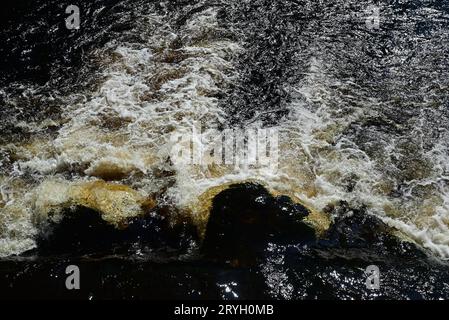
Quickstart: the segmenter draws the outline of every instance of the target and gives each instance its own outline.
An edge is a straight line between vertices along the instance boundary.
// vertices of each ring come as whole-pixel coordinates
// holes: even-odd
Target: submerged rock
[[[156,203],[153,199],[144,197],[142,194],[128,186],[106,182],[102,180],[93,181],[74,183],[55,181],[46,181],[37,189],[34,204],[36,215],[36,219],[39,221],[47,219],[51,214],[74,206],[80,206],[92,209],[100,213],[103,220],[113,225],[119,227],[127,224],[127,219],[144,214],[145,210],[156,207]]]
[[[132,217],[126,221],[126,227],[119,228],[105,221],[99,213],[91,209],[83,207],[78,207],[73,210],[66,210],[60,220],[56,222],[49,220],[38,236],[38,254],[46,256],[64,253],[72,255],[96,254],[101,256],[109,254],[123,254],[132,253],[141,250],[159,250],[178,255],[194,246],[197,240],[197,233],[193,225],[186,222],[180,222],[173,225],[170,220],[157,212],[149,213],[139,217]]]
[[[335,252],[339,251],[346,254],[347,258],[353,257],[375,259],[379,260],[386,256],[393,256],[398,258],[405,257],[425,258],[426,254],[414,243],[400,238],[396,229],[389,226],[376,216],[369,214],[363,209],[351,210],[345,202],[341,202],[339,207],[336,211],[336,215],[331,226],[324,236],[319,242],[319,247],[328,249],[332,248]]]
[[[82,267],[84,279],[88,279],[89,290],[76,292],[76,296],[84,298],[93,294],[96,298],[129,297],[160,299],[174,298],[193,299],[203,298],[216,299],[370,299],[409,298],[414,299],[447,297],[449,293],[447,267],[430,259],[416,246],[397,237],[394,230],[376,217],[353,209],[343,202],[333,212],[333,223],[323,236],[316,239],[315,231],[302,221],[310,212],[285,196],[274,197],[260,185],[248,183],[230,186],[215,197],[202,249],[205,257],[183,261],[166,257],[179,257],[198,241],[197,230],[190,220],[173,226],[168,218],[171,210],[162,208],[139,217],[131,218],[125,229],[118,229],[104,221],[99,213],[83,207],[64,214],[62,220],[51,225],[39,238],[39,259],[23,274],[14,277],[14,270],[27,262],[11,261],[0,265],[8,276],[2,283],[15,285],[8,292],[14,296],[31,283],[34,291],[27,291],[32,297],[37,291],[40,277],[48,273],[64,275],[64,267],[72,263]],[[377,291],[367,288],[365,270],[371,264],[380,268],[381,286]],[[144,255],[156,255],[157,259],[129,259],[130,253],[135,253],[137,248],[146,248]],[[59,283],[56,277],[42,292],[50,298],[59,290]],[[61,290],[62,296],[67,297],[67,290]],[[118,284],[122,290],[114,290]]]
[[[232,185],[216,196],[213,201],[213,207],[209,219],[203,244],[202,251],[207,257],[222,261],[238,260],[248,262],[254,261],[266,247],[268,241],[290,242],[293,238],[297,241],[314,239],[315,235],[314,230],[301,222],[304,217],[308,216],[309,210],[301,205],[293,202],[286,196],[274,197],[261,185],[250,183]]]
[[[311,211],[302,205],[293,201],[288,196],[273,196],[261,184],[249,183],[231,185],[214,197],[204,239],[195,221],[187,216],[177,213],[175,209],[162,207],[154,208],[155,204],[151,199],[142,198],[135,202],[140,204],[138,214],[121,216],[119,220],[106,209],[110,208],[121,209],[111,199],[113,192],[123,192],[127,195],[130,189],[116,185],[101,184],[97,182],[77,191],[79,196],[73,198],[71,204],[77,206],[75,210],[67,208],[57,216],[50,215],[40,223],[41,232],[38,238],[39,253],[84,253],[125,251],[135,245],[153,250],[187,250],[202,240],[201,251],[206,258],[219,262],[232,262],[238,264],[253,264],[270,256],[267,250],[270,244],[285,245],[306,246],[326,255],[343,256],[348,259],[382,260],[385,256],[426,258],[422,250],[414,244],[398,238],[396,230],[383,223],[380,219],[361,210],[351,210],[344,201],[332,212],[327,212],[335,217],[327,232],[320,233],[305,222]]]

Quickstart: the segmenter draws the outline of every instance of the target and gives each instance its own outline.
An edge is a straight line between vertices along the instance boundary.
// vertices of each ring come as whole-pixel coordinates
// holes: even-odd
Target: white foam
[[[0,256],[20,253],[34,247],[33,237],[37,231],[32,222],[33,217],[47,214],[49,208],[65,207],[71,199],[67,198],[70,191],[69,185],[90,181],[96,176],[104,175],[107,170],[127,174],[138,171],[144,175],[131,181],[131,186],[145,194],[150,194],[169,184],[168,178],[153,176],[153,169],[172,169],[167,162],[172,145],[169,138],[172,131],[199,125],[205,122],[212,125],[223,120],[223,112],[218,106],[218,99],[203,93],[224,90],[233,77],[233,66],[228,58],[240,50],[240,45],[229,40],[213,39],[196,43],[191,41],[177,51],[186,56],[177,63],[164,62],[163,55],[178,53],[169,50],[168,44],[177,38],[187,36],[193,39],[205,33],[213,33],[218,27],[215,8],[210,8],[192,16],[176,35],[170,26],[173,21],[166,21],[167,17],[153,14],[149,17],[142,17],[135,24],[140,28],[146,23],[144,38],[148,39],[146,44],[121,42],[117,39],[94,52],[100,60],[109,61],[100,71],[104,80],[95,92],[86,93],[87,100],[65,106],[63,115],[66,120],[55,139],[30,146],[21,146],[26,156],[16,162],[16,176],[19,181],[24,174],[29,173],[42,182],[40,186],[34,183],[16,192],[23,200],[0,209],[3,217],[1,221],[5,227],[1,230]],[[182,195],[190,201],[195,199],[201,187],[191,192],[191,187],[200,184],[190,167],[178,167],[178,183],[171,190],[171,194]],[[70,184],[64,184],[67,169],[73,170]],[[154,94],[156,90],[161,97],[156,99],[146,98],[145,93]],[[1,188],[12,187],[11,181],[2,181]],[[32,152],[25,151],[31,148],[37,149]],[[77,101],[68,97],[66,101]],[[135,207],[130,203],[130,211]],[[61,183],[52,183],[55,179]]]
[[[365,206],[369,212],[382,218],[385,222],[399,230],[422,246],[443,259],[449,258],[449,190],[445,176],[448,166],[447,144],[442,138],[429,153],[427,160],[433,169],[429,176],[407,182],[401,198],[395,198],[379,187],[392,178],[379,171],[380,166],[375,159],[370,158],[355,142],[340,134],[348,125],[372,114],[378,117],[373,108],[378,103],[374,100],[369,100],[364,108],[353,108],[340,115],[336,103],[338,103],[338,93],[330,88],[344,85],[335,79],[326,71],[326,65],[317,58],[312,58],[309,73],[301,83],[291,90],[299,94],[290,106],[293,120],[283,126],[292,138],[292,145],[297,146],[292,152],[284,154],[284,171],[289,172],[298,154],[305,154],[300,166],[303,171],[309,170],[314,178],[306,184],[305,189],[317,189],[310,195],[304,191],[299,191],[298,195],[319,210],[331,203],[336,203],[341,200],[348,202],[354,208]],[[418,196],[412,193],[416,187],[431,187],[435,192],[430,196]],[[357,183],[352,191],[348,191],[343,179],[352,175],[357,176]],[[396,141],[392,139],[384,152],[394,154],[397,148]],[[290,180],[299,188],[300,182],[290,176]],[[353,85],[349,81],[346,85]]]
[[[362,108],[347,109],[340,105],[335,87],[356,86],[351,80],[342,83],[327,72],[325,63],[317,57],[310,61],[310,69],[303,81],[291,89],[293,99],[290,118],[278,127],[280,134],[280,155],[278,168],[239,166],[225,168],[218,172],[208,168],[183,164],[168,165],[173,143],[170,139],[172,132],[188,132],[193,128],[205,125],[212,129],[225,121],[225,115],[212,93],[222,91],[239,76],[232,59],[242,50],[241,44],[235,41],[220,39],[198,41],[188,40],[207,34],[211,35],[220,28],[216,19],[217,9],[209,8],[190,17],[186,25],[174,30],[167,16],[150,15],[135,22],[147,43],[129,43],[117,39],[96,50],[97,59],[105,62],[99,72],[103,79],[96,91],[83,93],[84,99],[74,99],[81,94],[66,97],[66,101],[81,101],[63,106],[65,122],[55,138],[45,142],[32,141],[32,146],[21,146],[24,156],[17,161],[9,179],[0,181],[0,189],[14,188],[18,180],[22,186],[16,190],[18,200],[9,202],[0,211],[0,256],[18,254],[35,246],[33,238],[37,232],[31,217],[47,212],[42,208],[57,207],[69,201],[63,187],[48,188],[65,184],[47,184],[56,178],[64,182],[68,173],[72,175],[71,182],[83,182],[95,180],[109,169],[119,174],[140,173],[126,182],[145,196],[167,187],[167,199],[179,207],[192,207],[200,195],[210,188],[234,182],[257,180],[278,193],[292,194],[318,210],[341,200],[347,201],[352,207],[366,206],[370,212],[381,217],[389,224],[441,257],[449,258],[448,228],[449,192],[443,174],[448,172],[447,144],[436,145],[429,155],[437,169],[426,181],[410,181],[404,197],[412,194],[413,189],[425,183],[436,186],[438,202],[432,203],[432,199],[416,199],[409,203],[393,198],[381,189],[386,180],[376,161],[349,139],[340,135],[348,125],[371,113],[375,117],[375,111]],[[176,183],[172,186],[170,178],[159,177],[152,172],[157,169],[175,170]],[[344,181],[354,175],[358,177],[352,191],[348,191]],[[169,44],[176,39],[183,39],[187,41],[182,48],[170,49]],[[164,55],[184,55],[178,62],[164,61]],[[427,216],[419,212],[425,204],[432,209]],[[26,174],[31,174],[38,183],[25,181]],[[261,123],[254,123],[246,129],[259,129]],[[394,152],[395,140],[385,152]],[[372,99],[366,102],[374,107],[378,102]]]

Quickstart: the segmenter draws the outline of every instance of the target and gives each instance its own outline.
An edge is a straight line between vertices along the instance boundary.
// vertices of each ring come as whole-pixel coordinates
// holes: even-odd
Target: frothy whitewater
[[[26,97],[41,97],[33,103],[57,104],[58,116],[43,118],[30,116],[20,120],[9,113],[3,120],[26,138],[3,134],[0,147],[0,257],[20,254],[36,247],[35,238],[43,221],[50,218],[57,222],[64,210],[81,206],[97,210],[107,222],[120,226],[126,218],[143,214],[145,209],[163,205],[175,208],[173,215],[188,215],[204,231],[213,197],[232,183],[254,181],[264,185],[272,194],[288,196],[313,210],[308,223],[319,229],[327,229],[334,211],[344,202],[351,208],[375,215],[397,230],[404,239],[415,242],[440,259],[449,259],[449,138],[448,87],[448,12],[444,6],[432,1],[402,12],[394,3],[382,8],[380,30],[367,30],[364,18],[366,4],[334,1],[337,7],[317,2],[269,4],[263,1],[222,1],[191,1],[181,6],[169,1],[153,4],[142,1],[124,1],[114,24],[129,24],[125,32],[83,53],[79,70],[71,70],[85,77],[83,86],[67,90],[52,89],[52,83],[28,85],[17,82],[4,87],[0,93],[4,102],[20,115]],[[193,127],[207,130],[275,128],[279,133],[279,163],[277,167],[178,164],[172,161],[173,133],[190,133]],[[277,65],[263,58],[270,54],[280,59]],[[250,89],[259,84],[263,92]],[[264,94],[279,97],[270,101]]]

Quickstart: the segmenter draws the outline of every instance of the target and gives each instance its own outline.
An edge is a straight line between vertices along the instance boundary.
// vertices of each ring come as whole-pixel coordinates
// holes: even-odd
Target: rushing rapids
[[[121,272],[120,265],[136,277],[122,283],[123,292],[93,287],[79,295],[99,297],[258,298],[437,298],[449,296],[449,193],[449,76],[449,5],[437,0],[387,1],[381,5],[365,1],[172,0],[160,1],[105,0],[81,3],[81,29],[65,29],[65,6],[57,1],[40,1],[9,8],[2,22],[0,80],[0,272],[9,276],[2,280],[16,289],[4,295],[18,295],[21,287],[49,270],[56,275],[68,260],[97,270],[103,282]],[[377,293],[365,289],[363,271],[371,263],[385,270],[384,287]],[[181,138],[183,150],[201,150],[203,158],[224,160],[215,162],[175,161],[179,140],[172,137]],[[271,161],[249,165],[243,160],[260,153],[261,143],[269,141],[263,153],[272,155]],[[236,150],[239,143],[247,149],[233,158],[209,146],[219,136],[220,147]],[[378,8],[378,26],[369,24],[371,4]],[[253,151],[251,135],[275,131],[262,139]],[[26,264],[28,274],[11,276]],[[88,276],[93,285],[98,281],[93,270]],[[144,289],[156,284],[159,289],[149,292]],[[191,135],[192,130],[202,131],[202,136]],[[227,135],[222,132],[234,132],[229,143]],[[110,265],[110,271],[102,271],[102,265]]]

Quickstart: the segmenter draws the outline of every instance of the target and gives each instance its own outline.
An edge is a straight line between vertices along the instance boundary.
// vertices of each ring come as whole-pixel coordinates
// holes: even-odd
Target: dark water
[[[155,176],[157,207],[127,220],[126,228],[117,228],[103,220],[97,211],[76,203],[65,207],[61,219],[35,222],[39,206],[32,206],[32,232],[27,229],[28,220],[7,215],[16,207],[1,204],[0,238],[19,242],[32,241],[0,259],[0,298],[14,298],[235,299],[434,299],[449,298],[448,236],[448,166],[449,4],[444,1],[263,1],[131,1],[107,0],[79,2],[82,14],[80,31],[66,30],[64,22],[66,4],[55,1],[9,1],[1,15],[0,82],[0,162],[2,185],[18,189],[23,198],[49,178],[77,181],[89,177],[89,163],[72,155],[70,150],[33,151],[24,156],[10,147],[41,139],[53,144],[74,117],[66,106],[88,101],[102,91],[102,84],[119,71],[104,72],[117,59],[116,48],[122,46],[137,50],[148,47],[154,54],[164,54],[160,68],[186,69],[182,63],[192,55],[186,48],[197,46],[212,47],[221,41],[238,42],[244,49],[223,59],[237,70],[230,81],[209,89],[205,96],[215,101],[224,112],[219,127],[276,126],[298,129],[298,140],[308,145],[281,151],[286,161],[282,173],[303,179],[302,171],[326,178],[331,191],[304,183],[304,189],[318,189],[310,202],[333,221],[323,235],[303,221],[312,211],[284,196],[273,196],[259,184],[239,183],[215,196],[204,239],[189,216],[173,224],[170,217],[180,214],[166,193],[177,180],[174,168],[158,167],[151,174],[135,171],[99,175],[104,179],[146,190],[146,175]],[[25,161],[52,160],[53,154],[66,155],[71,161],[52,170],[23,169]],[[73,263],[81,268],[81,291],[68,291],[65,287],[65,268]],[[365,9],[372,4],[381,9],[380,29],[367,29]],[[380,268],[380,289],[367,289],[365,269],[372,264]],[[207,21],[194,30],[195,18],[208,10],[216,13],[217,26],[207,30]],[[164,81],[151,75],[151,99],[164,102],[168,99],[158,83]],[[92,125],[108,133],[122,127],[107,117]],[[127,66],[132,77],[145,78],[146,68],[131,61]],[[53,123],[37,129],[18,124],[38,124],[50,119]],[[146,23],[153,13],[163,21]],[[128,137],[127,143],[138,149],[141,145]],[[196,56],[200,63],[209,56]],[[327,200],[329,193],[339,199]],[[172,73],[163,77],[178,77]]]
[[[81,209],[48,229],[52,232],[40,235],[39,248],[21,256],[3,259],[1,263],[1,298],[114,299],[283,299],[291,300],[310,299],[439,299],[447,297],[449,276],[446,264],[428,256],[415,246],[401,241],[391,235],[391,229],[380,221],[361,212],[355,212],[350,216],[337,218],[324,237],[317,239],[312,229],[301,223],[301,215],[307,214],[307,210],[293,205],[285,198],[272,198],[262,187],[255,185],[237,185],[216,197],[207,235],[203,245],[198,247],[196,231],[186,224],[174,228],[158,217],[135,218],[126,230],[119,231],[105,223],[97,214]],[[81,271],[81,290],[70,291],[65,288],[66,270],[67,265],[77,265]],[[370,265],[379,266],[381,274],[380,290],[367,289],[365,269]]]

